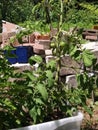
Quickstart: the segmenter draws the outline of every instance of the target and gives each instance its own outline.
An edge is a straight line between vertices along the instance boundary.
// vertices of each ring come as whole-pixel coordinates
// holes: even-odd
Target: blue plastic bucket
[[[16,55],[16,50],[13,50],[9,51],[5,50],[4,53],[6,56],[6,57],[10,64],[14,64],[17,63],[17,56],[13,56],[13,54]],[[10,52],[10,57],[9,55]],[[12,53],[12,57],[11,55]]]
[[[17,46],[16,52],[17,58],[17,62],[20,63],[27,63],[28,61],[28,48],[25,46],[19,46],[18,48]]]

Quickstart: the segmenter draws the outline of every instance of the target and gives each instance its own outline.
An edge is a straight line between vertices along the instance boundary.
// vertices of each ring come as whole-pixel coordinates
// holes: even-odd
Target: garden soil
[[[84,118],[82,124],[81,130],[98,130],[98,101],[96,101],[92,107],[94,108],[92,108],[93,110],[93,116],[92,114],[91,118],[87,112],[83,112],[84,114]]]

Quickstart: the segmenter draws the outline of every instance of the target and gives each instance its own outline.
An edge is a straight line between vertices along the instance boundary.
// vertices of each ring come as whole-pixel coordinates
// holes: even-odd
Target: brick
[[[50,36],[48,35],[40,35],[36,38],[39,40],[50,40]]]
[[[34,49],[34,53],[41,55],[45,55],[45,51],[43,45],[41,45],[37,43],[35,43],[33,47]]]
[[[37,41],[41,46],[42,44],[44,49],[49,49],[50,47],[50,40],[39,40]]]
[[[35,43],[35,39],[36,37],[33,33],[29,35],[29,42],[31,43]]]
[[[98,25],[94,25],[93,29],[94,29],[98,30]]]
[[[84,38],[87,40],[97,41],[98,40],[98,36],[97,35],[93,36],[90,36],[88,35]]]

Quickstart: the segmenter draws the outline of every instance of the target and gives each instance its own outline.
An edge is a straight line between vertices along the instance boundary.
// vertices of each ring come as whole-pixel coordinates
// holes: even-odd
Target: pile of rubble
[[[13,46],[15,47],[20,46],[31,46],[33,50],[34,54],[40,55],[45,58],[46,62],[47,62],[52,59],[53,59],[52,52],[50,48],[51,39],[50,41],[51,36],[55,35],[57,31],[56,29],[52,30],[51,31],[49,34],[43,35],[38,32],[33,32],[33,33],[29,35],[23,36],[22,40],[22,44],[19,43],[17,39],[13,42]],[[69,82],[70,80],[70,86],[76,86],[75,72],[73,68],[77,66],[78,69],[80,66],[79,64],[72,60],[70,56],[68,55],[66,55],[66,56],[62,58],[62,63],[67,67],[62,67],[60,73],[61,77],[65,79],[66,77],[66,82]],[[83,48],[90,49],[94,53],[98,60],[98,30],[94,28],[93,30],[83,30],[83,31],[82,35],[84,39],[88,40],[86,44],[83,45]],[[3,48],[3,47],[9,43],[11,37],[15,36],[22,28],[14,24],[4,21],[3,24],[2,41],[1,47]],[[18,67],[21,64],[17,64]]]

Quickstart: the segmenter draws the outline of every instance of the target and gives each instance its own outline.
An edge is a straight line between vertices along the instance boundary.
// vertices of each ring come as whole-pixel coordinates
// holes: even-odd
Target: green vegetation
[[[60,13],[59,4],[60,2],[57,0],[32,0],[34,1],[28,0],[20,0],[22,1],[16,0],[9,0],[7,1],[1,1],[0,4],[0,21],[3,20],[5,20],[14,23],[19,24],[27,22],[25,21],[30,21],[35,23],[37,21],[42,20],[40,21],[44,24],[48,24],[52,22],[51,21],[57,24],[57,23],[59,20],[59,11]],[[98,11],[98,1],[96,0],[89,1],[85,0],[81,1],[82,0],[73,0],[67,1],[69,0],[64,0],[64,4],[63,19],[64,26],[65,30],[67,26],[69,28],[75,26],[76,26],[88,28],[92,28],[94,24],[98,24],[98,17],[97,19]],[[1,27],[1,22],[0,25]],[[48,1],[48,5],[47,3]]]
[[[44,0],[40,2],[38,1],[31,2],[28,0],[26,2],[30,2],[34,7],[32,11],[31,17],[27,16],[24,20],[23,17],[19,18],[20,16],[15,15],[16,12],[12,12],[15,17],[13,17],[13,21],[21,22],[26,20],[41,20],[36,22],[33,26],[30,21],[24,23],[27,28],[31,30],[27,32],[21,32],[18,36],[18,41],[24,35],[29,33],[33,30],[38,30],[49,31],[49,27],[54,26],[58,28],[57,35],[52,37],[51,46],[52,51],[55,58],[56,59],[51,61],[47,63],[43,62],[42,57],[36,56],[30,57],[29,61],[32,66],[36,63],[39,65],[37,70],[18,72],[12,67],[10,65],[6,59],[4,54],[2,50],[0,50],[0,122],[2,122],[0,125],[0,130],[6,130],[10,128],[20,127],[43,122],[46,121],[61,118],[68,116],[72,116],[73,112],[77,112],[79,109],[79,107],[83,107],[91,116],[92,114],[92,108],[86,105],[86,101],[91,95],[92,91],[98,87],[98,78],[95,72],[98,70],[98,65],[95,56],[88,50],[82,49],[81,45],[83,41],[81,36],[82,30],[77,32],[74,28],[70,33],[63,30],[68,29],[71,25],[72,27],[78,25],[82,27],[86,26],[86,25],[90,26],[94,24],[96,18],[96,14],[91,17],[90,11],[94,11],[91,8],[94,6],[90,6],[91,9],[84,7],[83,3],[75,1],[74,2],[64,1],[63,0],[57,1],[50,0],[45,3],[47,1]],[[62,58],[67,54],[81,66],[73,68],[76,72],[76,76],[78,84],[75,88],[68,88],[67,84],[66,84],[61,81],[60,72],[61,66],[66,67],[66,64],[62,64]],[[17,6],[19,5],[18,1],[15,1],[16,5],[12,4],[22,10],[21,6]],[[39,17],[39,7],[43,9]],[[45,27],[43,26],[46,22],[50,26]],[[93,73],[95,74],[93,76],[89,76],[89,73]],[[4,4],[3,1],[0,3],[1,7]],[[24,8],[27,10],[22,12],[27,13],[28,8]],[[81,7],[79,11],[77,13],[77,8]],[[7,15],[5,20],[9,20]],[[12,1],[8,1],[8,3],[12,3]],[[24,1],[23,8],[26,3]],[[56,7],[56,11],[52,10]],[[68,23],[67,28],[65,23]],[[82,22],[79,22],[81,18]],[[45,11],[44,16],[42,15]],[[39,25],[38,28],[35,26]],[[88,18],[88,14],[90,14]],[[82,74],[81,72],[82,69]]]

